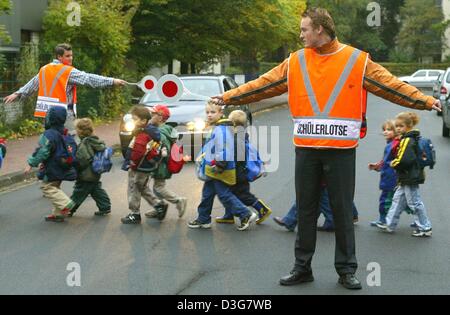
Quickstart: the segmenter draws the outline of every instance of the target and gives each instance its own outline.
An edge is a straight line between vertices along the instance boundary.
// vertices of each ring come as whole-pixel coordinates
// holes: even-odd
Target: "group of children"
[[[254,223],[263,223],[273,212],[265,203],[250,192],[250,182],[247,176],[247,165],[249,136],[246,132],[247,117],[245,111],[235,110],[225,120],[223,108],[210,101],[206,106],[206,114],[209,133],[197,162],[202,162],[204,183],[197,218],[187,224],[191,229],[211,229],[211,212],[216,195],[225,208],[225,214],[214,221],[220,224],[235,224],[235,217],[239,218],[237,229],[241,231],[246,230]],[[99,209],[94,215],[103,216],[111,213],[111,201],[106,191],[102,188],[101,175],[93,171],[91,166],[94,155],[106,149],[106,144],[95,135],[92,121],[87,118],[77,120],[75,126],[80,143],[73,148],[67,143],[67,131],[64,127],[67,112],[62,106],[49,109],[45,123],[45,131],[39,140],[39,146],[28,160],[28,173],[34,167],[38,167],[44,196],[53,203],[53,213],[45,217],[46,221],[61,222],[73,215],[90,194]],[[140,210],[142,198],[155,209],[146,213],[146,217],[164,220],[168,209],[168,202],[175,204],[180,218],[186,213],[187,199],[179,196],[166,187],[167,180],[173,176],[168,166],[171,155],[171,149],[178,138],[177,131],[166,123],[171,114],[167,106],[159,105],[149,109],[142,106],[132,107],[131,114],[136,126],[133,139],[129,146],[123,168],[128,172],[128,201],[130,213],[120,220],[125,224],[139,224],[141,220]],[[379,219],[370,223],[388,233],[394,232],[402,212],[415,215],[413,237],[432,237],[432,226],[419,192],[419,185],[425,182],[424,169],[419,162],[422,157],[419,147],[420,131],[415,129],[420,119],[415,113],[402,112],[393,120],[386,121],[382,127],[387,144],[381,161],[368,164],[369,169],[380,172],[380,182]],[[295,229],[295,213],[289,222],[289,216],[274,219],[277,223],[291,230]],[[75,180],[74,190],[70,198],[61,190],[61,183],[67,180]],[[0,165],[6,153],[6,142],[0,138]],[[182,156],[181,164],[191,161],[189,156]],[[149,186],[150,178],[154,180],[153,193]],[[244,152],[244,158],[238,158],[238,152]],[[72,149],[77,152],[71,157]],[[256,212],[251,211],[248,207],[254,208]]]
[[[380,197],[379,208],[380,218],[370,224],[376,226],[386,232],[393,233],[397,226],[402,212],[406,212],[415,215],[415,220],[410,226],[415,229],[411,236],[418,237],[428,237],[432,236],[432,225],[427,215],[427,211],[421,198],[418,186],[425,183],[425,176],[424,169],[419,162],[423,157],[419,147],[420,131],[414,128],[418,125],[420,120],[417,114],[409,112],[403,112],[396,116],[395,120],[389,120],[383,124],[383,134],[387,142],[384,152],[383,160],[377,163],[369,163],[369,169],[380,171],[380,189],[382,192]]]

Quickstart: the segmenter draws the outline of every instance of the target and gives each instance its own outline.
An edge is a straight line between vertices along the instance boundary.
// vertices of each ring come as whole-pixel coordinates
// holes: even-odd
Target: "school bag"
[[[184,165],[183,155],[184,153],[184,149],[182,144],[178,144],[176,141],[175,143],[173,143],[170,149],[167,166],[168,171],[172,174],[176,174],[180,173]]]
[[[261,159],[259,153],[255,147],[248,141],[246,141],[246,155],[247,153],[246,161],[246,165],[247,181],[252,182],[256,180],[265,174],[264,163]]]
[[[111,147],[107,147],[105,150],[96,152],[93,157],[92,166],[91,164],[92,170],[93,172],[97,174],[102,174],[110,171],[113,165],[111,159],[113,155],[113,150]]]
[[[65,135],[60,135],[62,140],[62,146],[56,146],[55,154],[55,158],[65,172],[64,175],[64,180],[69,181],[75,181],[77,178],[77,173],[75,167],[76,159],[77,145],[74,137],[68,134],[63,134]]]
[[[419,164],[421,168],[430,167],[428,168],[433,169],[435,164],[436,164],[436,152],[433,144],[431,140],[427,138],[420,137],[418,140],[418,152],[417,156]]]

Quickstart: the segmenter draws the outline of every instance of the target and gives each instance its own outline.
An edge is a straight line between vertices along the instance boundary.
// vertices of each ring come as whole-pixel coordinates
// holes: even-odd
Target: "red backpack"
[[[184,165],[183,155],[184,151],[183,145],[179,144],[175,142],[171,147],[167,166],[168,170],[171,174],[176,174],[180,173]]]

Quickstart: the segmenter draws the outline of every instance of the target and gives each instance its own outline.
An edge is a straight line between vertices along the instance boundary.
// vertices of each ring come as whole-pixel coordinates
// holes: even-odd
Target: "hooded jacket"
[[[178,138],[178,136],[175,129],[169,125],[165,124],[159,127],[161,138],[161,147],[167,149],[168,157],[162,157],[157,169],[155,171],[152,176],[155,179],[170,179],[172,176],[168,169],[168,165],[167,164],[169,159],[170,151],[172,144],[176,142]]]
[[[400,185],[417,185],[425,183],[425,176],[423,168],[420,167],[418,157],[418,141],[420,137],[420,130],[412,130],[404,135],[401,140],[396,158],[391,162],[391,166],[396,170],[398,177],[398,181]]]
[[[96,136],[90,136],[82,139],[77,151],[76,158],[77,156],[77,166],[78,176],[77,180],[88,182],[97,182],[101,179],[101,175],[93,172],[91,167],[92,163],[95,153],[104,151],[106,148],[106,144]]]
[[[72,172],[73,168],[66,169],[56,157],[56,151],[65,151],[65,147],[63,137],[65,131],[64,126],[66,120],[67,112],[65,108],[61,107],[52,107],[48,112],[45,121],[45,131],[39,140],[39,145],[33,154],[33,155],[28,158],[28,164],[33,167],[37,167],[42,163],[44,167],[41,175],[43,180],[47,182],[57,181],[61,181],[65,179],[68,172]]]

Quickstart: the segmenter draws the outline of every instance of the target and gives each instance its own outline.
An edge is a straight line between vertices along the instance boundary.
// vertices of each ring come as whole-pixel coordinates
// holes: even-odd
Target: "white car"
[[[434,83],[438,80],[439,76],[445,72],[445,71],[441,70],[429,69],[422,69],[415,72],[415,73],[410,76],[399,77],[400,80],[414,86],[421,88],[433,88]]]

